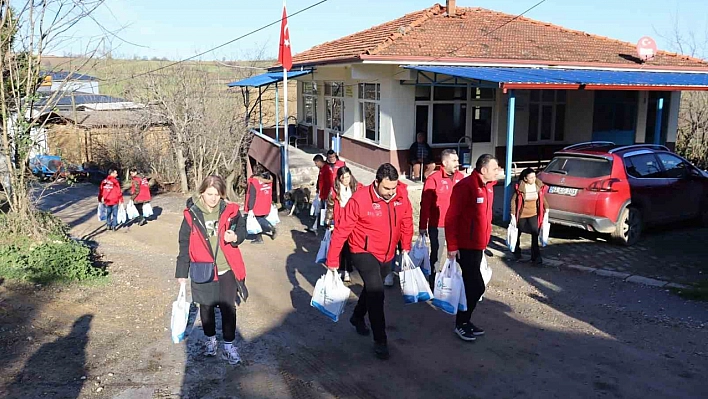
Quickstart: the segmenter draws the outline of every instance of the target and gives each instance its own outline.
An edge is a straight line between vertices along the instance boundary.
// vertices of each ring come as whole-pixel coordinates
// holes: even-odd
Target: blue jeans
[[[117,224],[117,212],[118,214],[119,205],[106,205],[106,226],[109,228],[115,228]]]

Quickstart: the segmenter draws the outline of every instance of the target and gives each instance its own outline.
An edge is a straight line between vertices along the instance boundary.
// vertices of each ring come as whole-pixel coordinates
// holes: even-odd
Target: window
[[[565,132],[566,96],[566,92],[562,90],[533,90],[530,92],[528,142],[551,141],[563,141]]]
[[[465,134],[467,110],[467,102],[457,102],[453,103],[433,104],[433,133],[432,144],[442,144],[457,143]]]
[[[316,112],[317,108],[317,86],[316,82],[303,82],[303,112],[304,116],[303,121],[304,123],[308,124],[317,125],[317,116]]]
[[[379,142],[380,114],[380,84],[368,83],[359,83],[359,115],[363,133],[362,136],[374,142]]]
[[[341,132],[343,128],[343,119],[344,115],[343,110],[344,84],[343,82],[324,82],[324,89],[326,112],[326,128],[333,131]]]
[[[657,155],[663,166],[665,171],[665,177],[670,178],[678,178],[676,179],[686,178],[690,175],[692,167],[688,163],[682,159],[676,156],[670,154],[664,153],[658,153]]]
[[[649,153],[650,154],[645,154],[637,155],[625,158],[625,166],[628,175],[635,178],[662,178],[664,175],[655,156]]]
[[[599,132],[610,131],[629,131],[635,129],[636,121],[638,96],[637,92],[631,91],[597,91],[595,95],[593,119],[593,131]]]
[[[612,164],[609,160],[596,158],[566,157],[555,157],[543,172],[558,174],[566,176],[584,178],[597,178],[611,175]]]

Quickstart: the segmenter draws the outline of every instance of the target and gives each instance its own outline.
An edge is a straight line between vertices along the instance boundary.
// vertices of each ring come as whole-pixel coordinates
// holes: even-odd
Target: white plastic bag
[[[402,257],[401,271],[399,274],[399,280],[403,296],[404,302],[408,304],[411,303],[424,302],[432,299],[433,295],[430,289],[429,284],[421,269],[415,265],[409,255],[405,254]]]
[[[321,242],[317,255],[316,259],[316,263],[325,263],[327,258],[327,254],[329,249],[332,231],[329,229],[327,229]]]
[[[106,221],[107,216],[107,212],[106,207],[104,203],[99,203],[98,205],[97,212],[97,216],[99,221]]]
[[[246,223],[247,233],[250,234],[258,234],[262,232],[262,229],[260,225],[253,212],[254,211],[249,211],[248,214]]]
[[[137,209],[132,200],[130,200],[127,205],[126,210],[126,212],[128,220],[131,220],[136,218],[140,215]]]
[[[171,335],[174,343],[179,343],[184,339],[189,316],[190,305],[186,300],[186,283],[181,283],[179,293],[177,298],[172,304],[171,327]]]
[[[543,219],[541,229],[539,236],[540,242],[542,247],[544,247],[548,245],[550,229],[549,215],[549,211],[547,210],[546,209]]]
[[[311,207],[310,208],[310,216],[314,216],[319,215],[320,210],[321,206],[321,202],[319,198],[316,193],[316,196],[312,203]]]
[[[512,253],[515,251],[518,238],[519,231],[517,226],[516,219],[512,215],[510,223],[507,230],[507,236],[506,243]]]
[[[143,213],[143,217],[148,218],[152,216],[153,216],[153,210],[150,203],[148,202],[146,203],[144,203],[142,209]]]
[[[317,309],[330,319],[337,323],[339,316],[343,313],[345,305],[350,295],[350,289],[344,285],[338,272],[334,270],[328,270],[326,274],[321,276],[317,282],[315,288],[311,301],[311,306]]]
[[[273,203],[271,207],[270,211],[266,218],[266,219],[270,224],[274,226],[281,222],[280,221],[277,208]]]
[[[456,261],[447,259],[443,267],[442,272],[437,274],[435,282],[433,305],[447,313],[453,315],[457,314],[461,292],[463,295],[463,282],[460,268]]]
[[[116,220],[117,225],[124,224],[127,220],[127,215],[125,207],[122,203],[118,205],[118,210]]]
[[[430,276],[431,271],[430,258],[429,248],[426,243],[425,237],[422,233],[416,241],[412,248],[410,253],[410,257],[415,266],[421,268],[422,272],[426,277]]]
[[[324,226],[325,221],[326,217],[326,210],[327,206],[325,202],[321,205],[320,214],[320,218],[319,222],[320,226]]]

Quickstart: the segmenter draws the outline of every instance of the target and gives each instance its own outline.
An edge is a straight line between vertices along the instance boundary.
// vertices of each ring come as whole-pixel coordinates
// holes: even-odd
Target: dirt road
[[[470,344],[459,340],[453,333],[454,319],[425,304],[404,305],[398,288],[388,289],[386,308],[392,359],[383,363],[372,356],[370,338],[359,337],[346,321],[354,306],[348,304],[343,321],[332,323],[308,305],[313,286],[324,270],[313,262],[319,242],[298,219],[283,216],[278,239],[257,247],[245,242],[242,248],[248,271],[249,301],[238,308],[238,343],[245,365],[233,368],[217,358],[203,359],[200,354],[202,333],[198,321],[186,343],[172,345],[168,329],[170,307],[179,287],[173,277],[183,197],[163,195],[153,201],[159,219],[144,226],[105,233],[95,217],[95,186],[81,185],[47,198],[43,204],[71,225],[74,236],[93,238],[109,263],[110,277],[108,284],[85,287],[29,287],[5,281],[0,284],[0,396],[15,398],[53,397],[180,398],[464,398],[632,397],[708,398],[708,304],[685,301],[666,291],[573,272],[515,264],[509,266],[496,257],[489,260],[495,272],[489,289],[474,315],[474,322],[487,329],[487,335]],[[362,289],[357,275],[351,287],[355,295]]]

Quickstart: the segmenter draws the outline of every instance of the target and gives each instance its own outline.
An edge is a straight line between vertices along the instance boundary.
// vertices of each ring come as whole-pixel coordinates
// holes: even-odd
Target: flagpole
[[[288,95],[287,68],[283,64],[283,80],[284,86],[283,90],[284,96],[284,131],[284,137],[285,141],[284,152],[284,166],[283,173],[286,192],[292,190],[291,183],[289,165],[289,135],[288,112],[288,105],[289,99]],[[286,0],[283,0],[283,9],[285,14],[286,6]],[[287,18],[286,14],[283,18]],[[288,40],[289,38],[289,31],[288,33]]]

